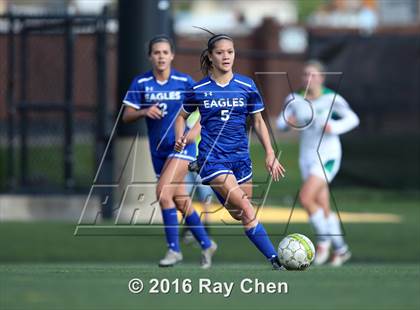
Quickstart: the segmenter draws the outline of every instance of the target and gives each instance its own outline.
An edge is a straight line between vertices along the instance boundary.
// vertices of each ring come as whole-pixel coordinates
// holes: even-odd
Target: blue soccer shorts
[[[165,163],[168,158],[177,158],[189,161],[193,161],[196,160],[196,156],[197,150],[196,145],[195,143],[191,143],[186,146],[182,152],[178,152],[174,151],[158,156],[152,156],[152,161],[154,170],[157,178],[159,178]]]
[[[200,174],[203,184],[207,185],[215,178],[220,175],[226,174],[230,174],[234,175],[239,185],[240,184],[244,183],[252,178],[252,162],[249,158],[247,159],[239,160],[232,162],[222,162],[208,161],[203,164],[200,169]]]

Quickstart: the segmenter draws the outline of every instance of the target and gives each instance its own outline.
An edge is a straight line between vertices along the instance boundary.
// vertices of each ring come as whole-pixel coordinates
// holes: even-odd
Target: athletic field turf
[[[225,309],[342,309],[418,309],[420,304],[419,264],[351,264],[339,269],[320,267],[303,272],[277,272],[270,270],[267,264],[237,264],[217,263],[210,271],[201,271],[196,264],[187,263],[173,268],[160,269],[154,264],[127,263],[115,264],[67,264],[4,264],[0,266],[0,272],[2,287],[1,309]],[[166,278],[172,281],[177,278],[192,280],[192,293],[188,294],[183,293],[175,294],[175,286],[169,294],[152,294],[146,293],[151,287],[148,281],[152,278]],[[283,285],[280,293],[242,293],[239,284],[244,278],[257,279],[263,282],[287,282],[287,294]],[[235,282],[231,295],[226,298],[221,294],[199,293],[199,278],[210,278],[213,282],[218,281]],[[139,278],[145,281],[144,291],[138,294],[128,293],[128,281],[132,278]],[[247,284],[243,289],[247,290],[253,286]]]
[[[199,269],[199,248],[183,245],[184,263],[174,268],[162,269],[156,267],[165,250],[163,230],[153,228],[121,230],[114,229],[111,234],[103,235],[97,230],[74,236],[77,219],[69,223],[51,222],[32,222],[28,223],[0,222],[0,309],[145,309],[254,309],[420,309],[420,195],[418,191],[388,191],[363,188],[332,188],[338,211],[342,212],[344,232],[353,254],[351,262],[342,268],[312,267],[306,272],[273,272],[261,255],[250,243],[239,228],[227,234],[223,229],[212,229],[212,235],[219,245],[213,269],[205,271]],[[288,178],[278,183],[273,183],[267,199],[267,205],[271,208],[267,214],[265,226],[276,246],[286,233],[301,232],[314,240],[314,236],[300,207],[296,207],[288,222],[287,208],[291,207],[300,182],[297,166],[296,156],[290,156],[291,152],[286,152],[284,157],[288,162]],[[148,282],[151,278],[174,280],[191,279],[192,292],[175,294],[173,285],[169,294],[147,294],[150,286]],[[287,282],[288,292],[276,293],[243,293],[240,289],[240,281],[247,278],[264,282]],[[217,294],[198,292],[200,278],[235,283],[229,299]],[[133,278],[141,278],[145,283],[144,292],[133,294],[128,291],[128,281]],[[263,166],[263,158],[256,158],[255,179],[263,182],[266,176]],[[104,222],[100,225],[112,225],[112,222]],[[279,217],[278,221],[268,220]]]

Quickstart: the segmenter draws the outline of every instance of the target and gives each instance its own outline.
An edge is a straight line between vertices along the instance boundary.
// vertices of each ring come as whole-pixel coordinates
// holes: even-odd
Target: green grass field
[[[217,309],[420,309],[420,224],[419,191],[395,191],[356,187],[333,187],[332,191],[338,211],[365,213],[388,213],[398,215],[402,221],[395,223],[343,223],[346,237],[353,253],[352,261],[342,268],[312,267],[307,272],[273,272],[261,255],[249,242],[240,230],[225,236],[223,229],[213,229],[212,233],[219,246],[213,269],[206,271],[199,269],[199,249],[194,246],[183,246],[184,263],[174,268],[158,269],[157,262],[164,252],[164,240],[163,231],[150,228],[129,230],[128,235],[96,236],[74,236],[75,223],[45,222],[18,223],[14,222],[0,222],[0,309]],[[267,201],[270,206],[291,206],[300,184],[300,178],[297,163],[297,145],[292,143],[284,143],[282,158],[287,168],[287,178],[271,185]],[[191,279],[193,287],[192,294],[147,294],[150,278],[176,280]],[[266,282],[288,282],[288,294],[245,294],[240,291],[240,281],[245,278],[257,279]],[[289,226],[285,223],[267,224],[266,228],[276,245],[286,233],[300,232],[315,240],[309,224],[291,222]],[[217,294],[198,294],[198,282],[200,278],[208,278],[214,281],[233,281],[235,286],[229,299]],[[263,182],[267,176],[263,165],[264,159],[259,146],[253,145],[254,181],[262,183],[256,190],[256,195],[264,191],[267,185]],[[129,280],[135,277],[145,280],[145,291],[137,295],[130,293],[127,288]]]
[[[0,228],[0,285],[1,290],[0,309],[197,309],[197,305],[204,309],[418,309],[420,305],[420,243],[419,210],[414,201],[394,204],[389,194],[385,196],[389,204],[378,198],[363,205],[366,211],[380,210],[396,213],[402,216],[403,222],[394,224],[385,223],[367,224],[344,224],[347,239],[353,251],[353,260],[343,268],[313,267],[304,272],[274,272],[242,234],[223,236],[218,235],[220,231],[213,229],[214,239],[220,244],[212,270],[202,271],[199,267],[199,250],[195,245],[183,246],[184,263],[173,268],[159,269],[156,263],[164,251],[163,236],[150,236],[151,230],[133,231],[133,236],[73,236],[75,225],[67,223],[1,223]],[[149,280],[153,278],[175,280],[191,279],[194,291],[190,294],[150,294],[143,292],[137,295],[129,293],[127,286],[131,277],[145,280],[145,290],[150,289]],[[266,283],[271,281],[288,283],[288,294],[245,294],[240,291],[240,281],[245,278],[256,278]],[[228,299],[216,294],[198,294],[198,278],[208,278],[214,281],[232,281],[236,284],[232,294]],[[282,225],[265,225],[275,244],[281,240]],[[292,223],[288,232],[301,232],[313,238],[309,225]],[[343,206],[355,210],[363,208],[354,202]]]
[[[275,272],[270,270],[267,265],[257,264],[237,264],[217,263],[210,271],[201,271],[196,264],[183,264],[174,268],[160,269],[154,264],[144,264],[140,263],[84,264],[13,264],[1,266],[2,296],[0,306],[4,309],[189,309],[376,309],[418,309],[420,302],[419,266],[415,264],[352,264],[340,269],[333,269],[321,267],[311,269],[305,272]],[[164,294],[148,294],[151,287],[149,281],[153,278],[174,280],[191,279],[192,294],[181,293],[175,294],[175,285],[172,289],[172,293]],[[286,282],[288,286],[287,293],[267,293],[243,293],[240,289],[240,283],[244,278],[257,279],[263,282]],[[208,278],[214,281],[234,282],[234,287],[230,296],[226,298],[221,294],[199,293],[199,278]],[[141,278],[144,282],[144,291],[138,294],[133,294],[128,291],[128,281],[132,278]]]

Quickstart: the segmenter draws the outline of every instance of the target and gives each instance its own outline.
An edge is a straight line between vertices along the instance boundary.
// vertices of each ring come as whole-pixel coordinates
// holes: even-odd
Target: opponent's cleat
[[[319,242],[316,247],[315,258],[313,264],[318,266],[321,265],[325,264],[328,260],[330,255],[330,251],[331,243],[329,242]]]
[[[169,249],[166,254],[164,258],[159,262],[159,267],[171,267],[178,263],[182,261],[183,259],[182,253],[174,251],[175,250]]]
[[[214,254],[217,249],[217,245],[212,239],[211,244],[212,245],[208,248],[204,250],[202,250],[201,263],[201,268],[203,269],[207,269],[211,267],[212,263],[212,258]]]
[[[270,259],[270,263],[272,264],[273,270],[284,271],[288,270],[280,263],[278,256],[274,257]]]
[[[341,266],[349,260],[351,260],[350,259],[352,255],[351,253],[347,248],[346,251],[342,253],[339,253],[335,252],[332,257],[330,264],[331,266],[335,267],[339,267]]]

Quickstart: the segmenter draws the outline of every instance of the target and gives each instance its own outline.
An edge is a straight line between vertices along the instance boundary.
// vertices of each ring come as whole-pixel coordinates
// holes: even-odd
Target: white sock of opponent
[[[334,250],[334,251],[339,252],[343,252],[347,251],[347,246],[344,240],[339,220],[336,214],[331,212],[327,219],[328,231],[328,233],[330,236]]]
[[[324,213],[323,209],[320,208],[310,216],[309,219],[310,222],[313,227],[318,238],[318,242],[322,243],[326,242],[324,243],[330,242],[330,234],[328,228],[327,220]]]

